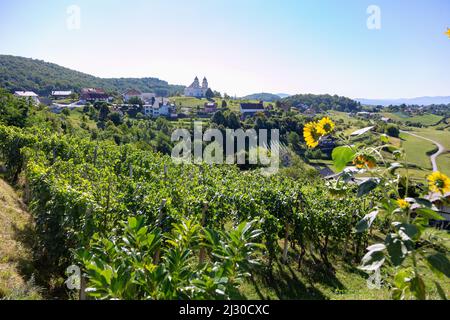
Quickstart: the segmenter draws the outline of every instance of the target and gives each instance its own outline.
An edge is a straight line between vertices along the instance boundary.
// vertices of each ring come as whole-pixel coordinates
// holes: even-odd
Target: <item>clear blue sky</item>
[[[101,77],[135,77],[154,76],[176,84],[190,85],[195,75],[207,76],[212,88],[233,95],[242,95],[256,92],[291,93],[326,93],[368,98],[406,98],[429,95],[450,95],[450,39],[443,34],[450,25],[450,0],[444,0],[268,0],[71,0],[0,0],[0,53],[38,58]],[[369,30],[365,24],[369,15],[365,12],[371,3],[381,8],[381,30]],[[66,22],[69,16],[66,12],[68,5],[78,5],[81,10],[80,30],[68,30]]]

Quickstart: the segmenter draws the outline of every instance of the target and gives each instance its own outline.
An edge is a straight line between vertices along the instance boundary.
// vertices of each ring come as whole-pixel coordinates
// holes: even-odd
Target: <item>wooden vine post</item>
[[[285,235],[284,244],[283,255],[282,260],[284,264],[287,264],[288,253],[289,235],[289,224],[288,220],[286,220],[285,225]]]
[[[209,206],[209,204],[206,200],[203,204],[202,214],[202,218],[201,223],[202,227],[204,228],[206,224],[206,219],[207,213]],[[201,244],[199,255],[199,263],[202,264],[205,262],[206,252],[206,248],[202,245]]]
[[[80,285],[79,296],[79,300],[86,300],[86,281],[85,277],[81,274],[80,275]]]
[[[98,150],[98,146],[95,146],[94,152],[94,156],[93,163],[94,167],[96,167],[97,161]]]
[[[298,268],[300,269],[302,262],[304,256],[306,252],[306,250],[304,246],[304,243],[299,243],[301,249],[301,253],[298,255],[298,259],[297,264],[298,262]],[[299,202],[300,200],[299,208],[300,206],[300,211],[301,213],[305,213],[304,210],[304,204],[303,200],[300,195]],[[303,240],[303,237],[301,237],[299,238]]]
[[[31,200],[31,192],[30,187],[29,180],[27,175],[25,175],[25,185],[24,196],[24,200],[25,204],[29,204],[29,203]]]
[[[53,153],[53,158],[52,163],[54,164],[56,162],[57,154],[56,147],[54,147],[52,151]]]
[[[162,199],[161,204],[159,210],[158,223],[158,227],[161,228],[163,227],[163,219],[165,218],[164,215],[165,210],[164,209],[167,201],[166,199]],[[155,253],[153,261],[156,266],[159,262],[160,258],[160,249],[156,249],[158,250]]]

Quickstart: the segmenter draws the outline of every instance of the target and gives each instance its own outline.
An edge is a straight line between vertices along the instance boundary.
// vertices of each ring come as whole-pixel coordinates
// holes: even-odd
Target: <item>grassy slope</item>
[[[296,262],[297,251],[290,248],[290,262],[286,265],[279,262],[274,263],[274,271],[271,276],[265,269],[252,273],[252,279],[243,284],[240,289],[241,294],[248,299],[319,300],[323,299],[340,300],[391,300],[391,295],[388,283],[391,279],[386,272],[391,274],[395,272],[392,267],[385,265],[382,271],[382,285],[380,289],[370,289],[367,285],[368,275],[358,269],[359,261],[332,260],[333,270],[327,270],[316,258],[312,259],[308,253],[305,257],[300,269]],[[429,299],[440,299],[433,281],[438,281],[448,295],[450,291],[450,281],[446,279],[439,279],[426,267],[423,261],[419,259],[418,265],[420,273],[425,281]],[[448,250],[450,246],[450,236],[448,232],[440,231],[431,228],[426,231],[443,239],[442,245]],[[405,263],[410,266],[410,260]],[[378,238],[383,235],[377,234]],[[283,242],[280,241],[280,248]]]
[[[170,97],[171,102],[176,103],[174,104],[178,107],[194,108],[198,107],[202,108],[208,100],[204,98],[202,99],[197,98],[193,97],[186,97],[182,96],[180,97]],[[256,103],[260,101],[254,100],[226,100],[228,108],[237,113],[240,109],[239,107],[241,102],[249,102]],[[218,98],[212,99],[216,102],[219,108],[221,107],[222,101],[224,99]],[[267,106],[274,103],[263,102],[265,106]]]
[[[450,176],[450,152],[447,153],[442,155],[437,158],[438,169],[448,176]]]
[[[441,144],[446,148],[447,152],[441,155],[437,159],[437,163],[440,171],[450,176],[450,130],[437,130],[433,127],[428,128],[420,128],[414,129],[414,132],[419,135],[433,140]]]
[[[407,161],[416,165],[422,168],[431,170],[431,162],[429,156],[425,153],[433,150],[437,147],[434,144],[426,140],[413,136],[406,134],[401,134],[400,136],[402,140],[402,146],[405,150],[407,155]]]
[[[25,211],[25,207],[12,188],[2,180],[0,178],[0,299],[40,299],[41,296],[38,290],[30,276],[34,271],[32,265],[31,252],[24,243],[24,239],[32,223],[31,216]]]
[[[68,119],[72,126],[76,127],[80,127],[81,123],[83,122],[82,118],[84,114],[80,108],[76,108],[78,109],[71,110]],[[97,128],[96,122],[92,120],[89,119],[88,115],[85,115],[86,120],[85,121],[87,125],[90,129],[94,129]]]

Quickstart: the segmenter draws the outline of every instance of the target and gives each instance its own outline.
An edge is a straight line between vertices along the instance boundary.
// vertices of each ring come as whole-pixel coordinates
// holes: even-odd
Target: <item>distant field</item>
[[[416,123],[420,123],[426,126],[430,126],[436,124],[444,118],[441,116],[436,115],[432,114],[427,114],[419,116],[414,116],[412,117],[404,113],[399,112],[397,113],[383,113],[383,116],[388,117],[395,121],[403,122],[403,123],[407,122],[407,121]]]
[[[436,130],[432,128],[416,128],[415,127],[414,132],[415,133],[426,138],[431,139],[441,144],[448,150],[450,150],[450,131],[446,130]]]
[[[426,152],[434,150],[436,147],[434,144],[426,140],[417,137],[402,133],[400,136],[402,140],[402,146],[405,150],[407,155],[407,162],[415,164],[421,168],[431,170],[432,168],[430,159]]]
[[[203,107],[206,102],[209,100],[205,99],[201,99],[192,97],[171,97],[170,99],[177,107],[179,106],[186,107],[190,108]],[[215,101],[218,102],[220,101]]]
[[[440,171],[449,176],[450,176],[450,153],[447,153],[442,155],[437,158],[437,164],[439,168]]]
[[[437,163],[439,170],[443,172],[448,175],[450,175],[450,131],[446,130],[437,130],[430,128],[422,128],[416,129],[413,132],[419,135],[433,140],[443,145],[448,152],[439,156],[437,159]]]
[[[59,100],[53,100],[52,102],[56,104],[71,104],[79,101],[75,99],[61,99]]]

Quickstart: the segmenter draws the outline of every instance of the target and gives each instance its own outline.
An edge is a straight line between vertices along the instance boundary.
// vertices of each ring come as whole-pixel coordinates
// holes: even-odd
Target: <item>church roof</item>
[[[191,88],[196,89],[200,88],[200,86],[198,78],[199,77],[195,77],[194,82],[187,88]]]

